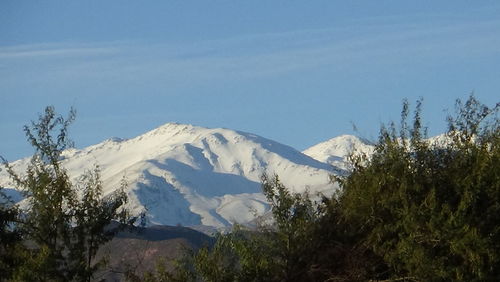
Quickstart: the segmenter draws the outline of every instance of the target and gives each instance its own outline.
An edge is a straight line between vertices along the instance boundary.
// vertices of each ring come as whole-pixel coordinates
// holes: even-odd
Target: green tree
[[[346,261],[346,257],[330,257],[324,254],[334,254],[322,248],[327,247],[344,250],[348,249],[345,244],[334,244],[345,241],[340,237],[331,237],[321,233],[326,230],[318,226],[324,222],[327,200],[323,203],[314,203],[307,194],[293,194],[284,186],[276,175],[269,177],[263,174],[262,181],[262,189],[270,204],[273,220],[269,222],[265,220],[254,230],[236,225],[230,233],[217,235],[215,244],[201,249],[190,254],[181,260],[177,268],[173,273],[160,269],[148,275],[149,281],[321,281],[335,276],[336,278],[349,276],[345,271],[337,269],[328,269],[338,261]],[[336,230],[333,226],[329,235],[336,235],[342,232],[332,233]],[[340,252],[344,256],[347,252]]]
[[[304,275],[303,271],[306,267],[299,264],[307,259],[305,253],[309,244],[304,233],[307,224],[314,221],[316,211],[308,197],[303,197],[291,195],[286,188],[282,185],[277,176],[270,178],[265,175],[261,178],[263,190],[271,204],[272,211],[276,219],[272,225],[261,225],[258,230],[251,230],[239,225],[234,226],[232,231],[226,234],[218,234],[214,245],[202,248],[196,252],[191,252],[177,262],[177,268],[172,272],[166,271],[163,264],[159,264],[154,272],[146,274],[143,281],[267,281],[301,281]]]
[[[388,266],[391,277],[419,281],[459,280],[466,281],[491,281],[500,279],[500,183],[500,135],[498,115],[499,104],[492,108],[482,105],[472,96],[465,102],[457,101],[456,115],[448,117],[449,131],[439,140],[427,139],[426,129],[422,126],[421,113],[421,100],[417,104],[412,125],[408,125],[409,106],[406,101],[403,106],[401,128],[398,132],[394,124],[383,128],[373,156],[353,158],[353,170],[347,177],[339,179],[342,189],[339,199],[344,217],[362,236],[361,240],[377,254],[383,257]]]
[[[149,281],[453,281],[500,281],[500,138],[498,112],[499,104],[490,109],[471,96],[466,102],[457,101],[456,115],[448,117],[449,131],[438,139],[429,139],[421,118],[422,101],[418,101],[411,124],[408,124],[409,104],[404,102],[400,129],[392,123],[387,127],[383,127],[373,155],[351,155],[351,172],[345,176],[333,176],[332,180],[340,182],[341,189],[330,198],[323,197],[321,203],[313,203],[308,195],[292,194],[276,177],[262,177],[262,188],[271,206],[273,221],[272,225],[264,225],[254,231],[239,227],[227,234],[218,235],[215,245],[200,250],[184,258],[177,271],[172,273],[164,269],[148,275]]]
[[[16,222],[18,219],[19,211],[10,198],[3,192],[3,188],[0,186],[0,273],[7,277],[12,276],[12,271],[22,258],[19,254],[22,252],[21,235],[19,231],[16,227]]]
[[[113,219],[125,223],[129,216],[123,206],[128,199],[122,188],[111,195],[103,197],[98,167],[86,173],[76,185],[72,183],[62,163],[64,150],[73,145],[68,138],[68,128],[75,118],[75,111],[71,110],[67,119],[57,115],[52,107],[46,107],[44,114],[40,115],[38,121],[24,127],[26,135],[35,152],[24,175],[19,175],[6,160],[2,158],[4,166],[16,185],[24,193],[29,205],[21,214],[16,225],[27,247],[24,250],[25,258],[12,274],[12,280],[29,281],[89,281],[98,267],[102,266],[102,262],[92,262],[98,247],[111,238],[115,229],[110,227]]]

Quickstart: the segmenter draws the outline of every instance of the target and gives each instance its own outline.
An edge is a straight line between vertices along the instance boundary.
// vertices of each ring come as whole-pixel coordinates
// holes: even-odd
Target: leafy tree
[[[403,105],[401,127],[397,128],[393,123],[382,129],[373,156],[351,155],[351,174],[331,177],[340,183],[341,189],[331,198],[324,197],[321,203],[313,203],[308,195],[291,194],[276,176],[262,178],[262,188],[271,206],[274,224],[261,226],[255,231],[237,227],[230,233],[218,235],[215,245],[186,256],[174,274],[163,269],[149,274],[148,281],[388,281],[500,281],[500,138],[498,114],[499,104],[490,109],[471,96],[466,102],[457,101],[456,115],[448,117],[449,131],[438,139],[429,139],[421,118],[422,102],[418,100],[411,125],[408,123],[409,105],[405,100]]]
[[[262,181],[262,187],[271,204],[272,211],[276,219],[274,225],[261,225],[257,231],[248,229],[242,226],[236,225],[230,233],[217,235],[215,244],[190,253],[177,262],[177,266],[174,272],[166,271],[163,264],[159,264],[156,271],[146,274],[143,281],[305,281],[301,278],[306,277],[305,266],[300,263],[306,263],[308,248],[310,244],[309,239],[306,234],[317,215],[317,211],[308,197],[301,197],[297,195],[291,195],[286,188],[282,185],[277,176],[270,178],[264,174]]]
[[[19,262],[21,258],[19,254],[21,251],[21,235],[19,231],[15,226],[19,213],[17,208],[9,197],[3,192],[3,188],[0,186],[0,273],[7,277],[12,275],[12,270]]]
[[[321,281],[333,278],[337,280],[359,279],[367,276],[368,271],[353,270],[355,267],[366,268],[371,256],[367,255],[368,251],[363,253],[359,251],[362,247],[350,245],[344,232],[345,228],[340,227],[343,223],[339,221],[332,225],[329,221],[333,215],[330,211],[338,207],[325,198],[323,203],[316,203],[311,200],[308,194],[293,194],[284,186],[276,175],[269,177],[263,174],[262,181],[262,189],[270,204],[273,217],[272,223],[261,223],[256,230],[251,230],[242,226],[235,226],[230,233],[217,235],[215,245],[201,249],[184,257],[174,272],[168,272],[163,268],[147,275],[148,281]],[[360,259],[356,266],[348,269],[346,265]],[[352,249],[359,252],[355,255],[351,254]],[[324,224],[328,224],[328,228],[319,226]]]
[[[342,191],[330,198],[324,198],[320,207],[322,210],[321,216],[314,226],[314,230],[311,236],[316,243],[316,247],[313,251],[309,277],[312,278],[308,281],[365,281],[372,280],[377,281],[387,279],[387,265],[381,256],[375,254],[371,248],[363,241],[365,234],[356,226],[352,224],[344,215],[343,207],[342,203],[339,199]]]
[[[422,126],[421,113],[421,100],[417,103],[412,126],[407,124],[409,109],[407,101],[403,107],[401,128],[398,132],[394,124],[383,128],[373,156],[354,158],[352,171],[349,176],[339,179],[343,189],[339,199],[342,205],[343,217],[363,235],[362,241],[386,261],[391,277],[419,281],[448,280],[491,281],[500,279],[500,179],[500,135],[498,115],[499,103],[493,109],[481,104],[471,95],[466,102],[457,101],[456,116],[448,118],[449,130],[440,140],[427,139],[426,129]]]
[[[4,166],[17,186],[22,190],[27,199],[28,206],[21,214],[16,225],[27,246],[24,250],[25,260],[15,269],[11,279],[23,281],[90,281],[95,271],[103,262],[93,262],[93,258],[99,246],[111,238],[115,229],[109,227],[113,219],[124,223],[130,218],[123,206],[128,199],[122,188],[111,195],[103,197],[98,167],[84,174],[76,185],[72,183],[62,163],[64,150],[73,145],[68,138],[68,128],[75,118],[75,113],[72,109],[67,118],[56,115],[53,107],[47,107],[43,115],[40,115],[38,121],[24,127],[26,135],[35,152],[25,174],[20,176],[3,157]]]

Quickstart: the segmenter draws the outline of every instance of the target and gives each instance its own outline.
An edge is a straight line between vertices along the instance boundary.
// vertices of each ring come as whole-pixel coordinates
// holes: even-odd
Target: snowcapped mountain
[[[347,158],[350,153],[359,154],[364,154],[368,156],[373,154],[375,147],[374,143],[362,138],[351,135],[342,135],[313,146],[303,151],[303,154],[307,155],[321,162],[329,164],[335,168],[346,169],[347,167]],[[431,146],[441,147],[447,146],[453,141],[445,133],[425,139]]]
[[[80,150],[74,149],[63,152],[64,164],[73,180],[96,164],[100,167],[105,195],[111,193],[119,187],[124,176],[128,183],[129,207],[133,213],[146,212],[150,224],[181,225],[204,225],[216,227],[224,227],[236,222],[243,223],[253,220],[258,215],[265,213],[269,208],[260,189],[260,177],[263,172],[278,174],[285,185],[295,192],[302,192],[307,189],[312,193],[318,192],[331,193],[336,187],[329,183],[329,176],[332,172],[332,167],[321,160],[314,160],[321,150],[312,148],[307,151],[310,157],[290,147],[256,135],[227,129],[210,129],[189,125],[170,123],[135,138],[127,140],[114,138]],[[5,172],[0,171],[0,186],[13,187]],[[29,162],[27,158],[12,163],[14,167],[23,172]]]
[[[342,135],[313,146],[303,151],[303,153],[317,160],[334,166],[342,169],[346,168],[346,161],[348,156],[351,152],[355,153],[361,153],[369,155],[373,153],[374,147],[372,143],[364,139],[351,135]]]

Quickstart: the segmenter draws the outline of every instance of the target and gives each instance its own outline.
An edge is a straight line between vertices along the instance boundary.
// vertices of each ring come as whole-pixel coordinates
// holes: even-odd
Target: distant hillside
[[[214,238],[189,228],[177,226],[153,226],[145,228],[134,228],[118,233],[113,240],[102,246],[96,256],[97,260],[105,256],[109,259],[109,263],[105,271],[102,271],[96,275],[95,279],[106,279],[106,281],[123,281],[125,271],[131,271],[137,275],[141,275],[148,270],[153,270],[159,258],[163,258],[166,263],[167,267],[171,267],[172,260],[181,257],[187,249],[196,250],[203,246],[212,245]]]

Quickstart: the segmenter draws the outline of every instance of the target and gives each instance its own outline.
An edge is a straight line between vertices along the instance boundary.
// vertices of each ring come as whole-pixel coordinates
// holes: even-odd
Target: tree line
[[[284,186],[277,175],[262,175],[262,190],[270,204],[273,221],[261,221],[257,228],[236,225],[231,232],[217,235],[213,245],[189,252],[175,262],[175,269],[171,269],[160,259],[155,269],[140,275],[130,273],[126,279],[133,281],[491,281],[500,280],[500,157],[499,103],[491,107],[481,104],[472,94],[465,102],[457,100],[455,113],[447,118],[448,130],[440,139],[429,139],[422,118],[422,100],[417,101],[414,111],[410,113],[409,102],[404,102],[399,125],[392,123],[382,126],[373,155],[351,154],[349,174],[342,176],[332,176],[332,182],[339,182],[340,189],[332,196],[294,194]],[[102,186],[97,168],[85,174],[77,185],[72,185],[60,161],[62,151],[68,146],[67,127],[74,117],[73,113],[66,119],[56,116],[50,106],[37,122],[24,129],[36,152],[25,175],[19,177],[4,159],[4,165],[17,184],[27,195],[30,209],[21,212],[15,205],[2,204],[0,211],[1,238],[0,255],[0,272],[6,281],[90,281],[98,268],[105,266],[104,262],[91,261],[98,247],[114,234],[105,228],[115,218],[126,224],[131,218],[123,207],[127,199],[122,190],[109,197],[102,197]],[[60,130],[55,138],[50,134],[55,128]]]
[[[331,197],[324,197],[316,204],[308,194],[292,194],[280,181],[278,176],[262,176],[262,188],[271,206],[274,221],[253,230],[238,225],[231,233],[218,235],[215,245],[190,254],[178,261],[176,270],[168,272],[162,264],[141,279],[147,281],[453,281],[500,281],[500,135],[498,113],[500,103],[491,108],[483,105],[472,95],[464,102],[457,100],[455,114],[448,116],[448,132],[439,139],[429,139],[421,117],[422,101],[418,101],[411,117],[409,103],[404,101],[399,127],[394,123],[382,127],[373,155],[352,154],[350,158],[350,173],[345,176],[332,176],[332,180],[341,184],[338,192]]]

